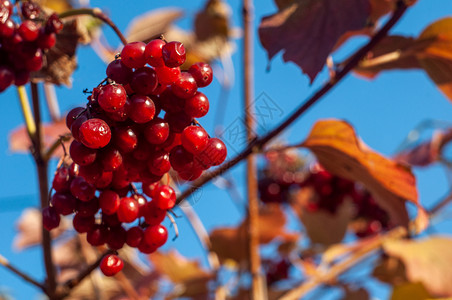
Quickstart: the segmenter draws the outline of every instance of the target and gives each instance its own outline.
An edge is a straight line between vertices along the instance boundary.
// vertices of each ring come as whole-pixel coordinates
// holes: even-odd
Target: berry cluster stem
[[[43,150],[43,145],[41,131],[42,127],[40,107],[38,87],[36,83],[30,83],[32,94],[33,112],[36,130],[34,137],[32,141],[33,147],[33,154],[36,166],[39,183],[39,192],[41,209],[48,206],[48,193],[49,189],[48,176],[48,161],[44,159]],[[42,244],[44,261],[47,277],[45,287],[46,285],[46,294],[52,299],[56,291],[55,268],[52,257],[51,240],[50,232],[45,229],[42,224]]]
[[[264,136],[257,138],[250,142],[245,149],[230,160],[224,163],[214,171],[208,173],[192,183],[192,185],[183,192],[177,199],[176,204],[181,203],[185,198],[189,196],[195,191],[218,176],[224,173],[233,167],[253,153],[263,148],[266,144],[292,124],[296,120],[301,116],[316,103],[343,79],[366,55],[372,49],[386,36],[389,31],[398,21],[406,11],[407,7],[403,0],[397,1],[397,8],[393,13],[391,17],[383,27],[373,36],[369,42],[352,55],[345,65],[325,84],[314,94],[300,106],[285,120],[279,125]]]
[[[61,19],[69,17],[84,15],[89,15],[96,18],[100,20],[112,28],[123,44],[124,45],[128,44],[126,39],[122,33],[111,19],[99,8],[81,8],[79,9],[75,9],[69,10],[60,14],[59,17]]]

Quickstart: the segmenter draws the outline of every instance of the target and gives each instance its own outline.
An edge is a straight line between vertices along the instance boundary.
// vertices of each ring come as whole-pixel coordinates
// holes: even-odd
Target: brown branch
[[[263,289],[259,248],[259,223],[258,225],[259,212],[256,155],[248,155],[246,165],[246,180],[248,204],[247,217],[247,237],[248,262],[249,260],[248,270],[251,276],[251,299],[256,300],[266,299]],[[246,134],[248,143],[252,142],[255,137],[254,133],[256,125],[254,115],[254,106],[253,102],[254,94],[254,74],[253,41],[253,0],[243,0],[242,5],[242,18],[244,31],[243,48],[243,72],[244,104]]]
[[[41,118],[39,97],[37,84],[33,83],[30,83],[31,87],[34,119],[36,126],[36,133],[32,142],[33,146],[33,154],[37,170],[39,185],[40,204],[41,209],[48,206],[48,193],[49,189],[48,176],[48,162],[43,158],[42,125]],[[50,232],[46,230],[42,223],[42,244],[45,268],[47,277],[45,287],[46,285],[46,294],[51,299],[53,298],[56,290],[55,269],[52,258],[51,245],[51,239]]]
[[[28,282],[37,287],[43,291],[46,292],[46,290],[45,286],[40,283],[26,274],[21,271],[14,266],[9,263],[9,262],[4,256],[0,255],[0,265],[2,265],[20,277],[24,280]]]
[[[142,298],[135,289],[129,279],[125,276],[123,272],[118,272],[114,277],[117,281],[118,283],[126,294],[129,299],[134,300],[142,300]]]
[[[283,131],[302,115],[312,106],[317,102],[343,79],[366,55],[370,50],[380,42],[403,15],[407,8],[403,1],[397,1],[397,8],[391,17],[383,27],[372,37],[370,41],[355,53],[351,57],[341,70],[336,73],[335,76],[299,107],[285,120],[279,125],[264,136],[254,140],[239,154],[213,171],[206,174],[197,180],[178,197],[177,204],[178,204],[200,187],[209,182],[214,178],[227,171],[252,154],[260,149],[271,140]]]
[[[105,14],[103,12],[100,8],[82,8],[78,9],[75,9],[69,10],[60,14],[58,17],[62,19],[68,17],[84,15],[89,15],[91,16],[99,19],[106,24],[109,25],[120,39],[124,46],[128,43],[126,39],[122,33],[109,17]]]

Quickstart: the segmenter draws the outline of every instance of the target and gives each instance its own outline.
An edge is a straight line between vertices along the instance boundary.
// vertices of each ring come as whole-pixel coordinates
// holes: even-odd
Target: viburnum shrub
[[[196,63],[186,71],[181,71],[180,67],[185,61],[185,48],[180,42],[166,42],[160,39],[150,41],[147,45],[141,42],[132,42],[124,46],[119,57],[110,63],[106,69],[107,79],[92,89],[86,107],[76,107],[67,114],[66,123],[74,139],[70,145],[69,154],[55,173],[52,186],[55,193],[51,196],[50,206],[43,210],[43,221],[47,230],[58,227],[61,215],[74,214],[73,224],[76,231],[87,234],[87,241],[94,246],[107,245],[110,249],[118,250],[126,244],[137,248],[144,253],[151,253],[164,244],[168,237],[167,229],[161,224],[167,212],[176,205],[176,193],[172,187],[164,183],[166,174],[173,169],[179,177],[188,181],[195,180],[206,170],[223,162],[228,154],[225,145],[219,138],[211,138],[195,119],[207,114],[209,107],[208,98],[197,89],[206,86],[212,82],[212,70],[207,63]],[[117,256],[111,256],[101,263],[101,269],[108,277],[119,271],[123,264],[116,264]],[[142,193],[138,193],[135,183],[142,187]]]
[[[43,53],[53,47],[56,43],[56,34],[62,30],[63,24],[55,13],[48,15],[35,1],[21,1],[18,5],[14,5],[12,0],[0,0],[0,42],[1,46],[0,51],[0,92],[4,91],[11,85],[22,86],[29,82],[31,72],[39,71],[43,65]]]

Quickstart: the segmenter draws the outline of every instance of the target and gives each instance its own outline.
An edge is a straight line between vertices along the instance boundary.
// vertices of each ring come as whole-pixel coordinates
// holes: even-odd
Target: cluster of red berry
[[[161,223],[169,210],[175,206],[176,194],[172,187],[160,183],[161,178],[172,169],[184,180],[193,180],[199,177],[204,170],[222,163],[227,155],[225,144],[217,138],[210,138],[204,129],[193,119],[205,116],[210,105],[205,95],[197,91],[198,87],[206,87],[212,80],[212,70],[208,64],[196,63],[186,72],[181,72],[180,67],[185,62],[185,49],[180,42],[168,42],[158,39],[147,43],[135,42],[125,45],[119,58],[109,64],[106,71],[108,77],[105,84],[97,86],[89,97],[87,107],[78,107],[70,111],[66,119],[67,125],[74,138],[68,150],[73,164],[65,163],[56,171],[53,183],[54,193],[47,208],[43,212],[43,224],[49,231],[59,225],[60,216],[74,213],[73,226],[78,233],[87,233],[87,241],[94,246],[107,244],[110,249],[120,249],[125,244],[137,248],[144,253],[151,253],[166,242],[168,235],[167,230]],[[122,262],[112,256],[107,256],[101,264],[101,269],[107,276],[122,268]],[[139,194],[133,183],[141,184],[143,194]],[[122,225],[127,223],[138,224],[127,229]],[[164,111],[164,116],[158,117]]]
[[[284,203],[288,201],[291,189],[298,187],[305,177],[305,173],[303,169],[304,165],[304,161],[300,158],[298,154],[294,152],[284,151],[269,151],[265,156],[267,163],[264,168],[260,170],[259,174],[258,187],[261,201],[265,203]]]
[[[304,162],[297,153],[285,151],[269,151],[266,155],[267,162],[264,168],[260,171],[258,184],[260,200],[265,203],[288,203],[292,193],[297,191],[301,188],[308,187],[313,188],[315,195],[306,205],[306,209],[311,212],[315,212],[321,210],[334,214],[345,199],[349,199],[354,203],[356,214],[353,229],[358,237],[365,237],[390,228],[388,213],[379,206],[368,191],[360,184],[334,175],[325,170],[320,164],[315,164],[309,169],[305,168]]]
[[[358,226],[352,226],[355,232],[358,237],[364,237],[378,233],[389,228],[389,216],[376,202],[370,193],[361,185],[357,183],[334,175],[323,169],[320,165],[316,164],[310,169],[310,174],[307,178],[301,185],[303,187],[309,186],[313,188],[317,196],[313,201],[308,203],[307,209],[312,212],[323,210],[334,214],[345,199],[350,199],[353,203],[355,207],[356,213],[354,218]]]
[[[32,1],[21,1],[17,14],[17,21],[21,20],[20,25],[13,20],[15,7],[10,0],[0,0],[0,93],[13,84],[20,86],[26,84],[29,80],[31,72],[41,70],[43,63],[43,51],[52,48],[56,42],[56,34],[62,29],[63,25],[61,21],[55,13],[47,17],[38,4]]]

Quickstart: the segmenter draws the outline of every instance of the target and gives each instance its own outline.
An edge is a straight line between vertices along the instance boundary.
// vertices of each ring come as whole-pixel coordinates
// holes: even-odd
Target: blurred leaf
[[[342,35],[350,31],[359,30],[365,27],[370,11],[370,5],[368,0],[295,0],[292,4],[285,6],[279,12],[263,18],[259,27],[259,37],[271,60],[279,51],[284,51],[283,57],[284,61],[293,61],[309,76],[312,82],[323,67],[327,58]]]
[[[42,139],[44,148],[47,148],[57,141],[59,137],[63,135],[70,134],[70,132],[66,126],[65,117],[57,122],[44,125]],[[25,153],[29,153],[31,145],[32,146],[25,127],[21,125],[19,128],[15,129],[10,133],[9,140],[9,150],[12,152]],[[52,155],[56,157],[61,157],[63,153],[62,147],[59,147]],[[67,150],[72,139],[70,141],[64,142]]]
[[[406,269],[406,275],[409,281],[414,283],[421,282],[430,294],[441,296],[452,296],[452,270],[450,266],[452,262],[452,238],[448,237],[433,236],[425,239],[415,241],[409,240],[390,240],[384,243],[383,248],[386,254],[398,258],[403,261]]]
[[[405,201],[408,200],[419,207],[415,178],[409,168],[385,157],[368,148],[357,136],[352,126],[344,121],[331,119],[319,121],[315,124],[308,137],[301,145],[312,151],[316,156],[320,164],[327,170],[336,175],[353,181],[362,182],[375,198],[380,207],[388,212],[391,218],[392,223],[407,226],[409,220],[407,211],[405,205]],[[421,209],[419,209],[419,215],[421,215]]]
[[[209,281],[213,279],[215,275],[203,269],[198,261],[193,260],[189,260],[181,255],[176,250],[172,250],[166,253],[156,252],[149,255],[149,259],[157,272],[165,276],[176,285],[169,297],[169,298],[186,297],[198,297],[202,296],[207,297]]]
[[[370,299],[370,297],[368,291],[364,288],[352,289],[348,287],[346,287],[344,296],[340,299],[343,300],[366,300]]]
[[[365,246],[370,243],[373,243],[375,239],[379,238],[377,235],[372,237],[364,238],[358,240],[353,243],[346,244],[342,243],[334,244],[328,247],[323,253],[321,260],[321,264],[330,264],[344,257],[349,255]]]
[[[43,7],[51,10],[57,13],[61,13],[66,11],[72,8],[71,1],[69,0],[34,0],[37,2]]]
[[[291,206],[297,214],[304,226],[307,234],[312,243],[327,245],[338,243],[343,239],[346,233],[348,224],[354,216],[355,212],[353,207],[349,201],[345,201],[339,205],[335,214],[326,211],[320,210],[313,212],[309,210],[307,205],[310,201],[309,199],[316,196],[312,189],[308,188],[303,188],[297,192],[291,200]]]
[[[376,278],[382,282],[387,283],[393,285],[400,285],[407,282],[406,273],[405,267],[403,263],[399,258],[393,257],[383,257],[377,264],[372,272],[372,276]]]
[[[56,45],[47,51],[44,56],[44,63],[42,68],[40,71],[32,73],[32,78],[38,81],[42,80],[59,85],[63,84],[67,86],[71,86],[71,77],[77,66],[76,55],[75,55],[77,46],[82,35],[78,30],[77,19],[73,19],[71,20],[64,20],[64,26],[61,32],[57,36]]]
[[[183,10],[176,8],[163,8],[160,9],[149,11],[132,19],[128,26],[127,33],[127,37],[126,37],[128,41],[142,41],[148,43],[151,39],[158,38],[162,34],[164,34],[171,27],[173,23],[183,15]]]
[[[15,249],[20,251],[27,248],[40,244],[42,239],[42,234],[41,230],[42,226],[42,215],[40,210],[33,208],[28,208],[23,211],[16,224],[16,228],[18,232],[14,239],[13,245]],[[55,238],[59,236],[63,233],[68,229],[68,223],[63,219],[61,219],[60,226],[52,231],[51,232],[52,237]]]
[[[397,154],[394,159],[402,163],[408,164],[416,166],[424,167],[436,162],[441,156],[443,148],[446,145],[452,140],[452,129],[449,129],[445,131],[435,131],[432,136],[431,140],[420,144],[413,148],[405,150]]]
[[[234,29],[230,26],[231,13],[231,9],[228,3],[223,0],[208,0],[202,10],[196,14],[194,25],[194,39],[192,43],[188,45],[186,61],[182,67],[182,69],[188,69],[192,64],[200,61],[211,62],[215,59],[224,56],[230,56],[233,52],[235,47],[234,43],[230,41],[234,36]]]
[[[425,288],[422,283],[408,283],[400,285],[394,287],[393,292],[391,296],[391,300],[404,300],[408,299],[413,300],[425,300],[431,297],[428,292]]]
[[[212,251],[216,252],[221,262],[224,263],[230,260],[240,263],[246,261],[247,257],[247,227],[246,229],[247,220],[245,220],[238,227],[220,228],[214,229],[210,234],[210,238],[212,245]],[[276,204],[270,204],[261,208],[259,215],[258,227],[259,233],[259,240],[260,244],[267,244],[277,238],[283,242],[294,241],[298,240],[298,234],[287,232],[285,228],[286,218],[280,206]]]
[[[417,39],[405,37],[397,36],[386,37],[381,43],[374,48],[369,56],[361,62],[355,70],[356,73],[371,78],[375,77],[379,72],[387,70],[396,69],[421,68],[425,70],[429,76],[446,96],[452,101],[452,18],[448,17],[443,19],[436,21],[424,29],[424,30]]]

